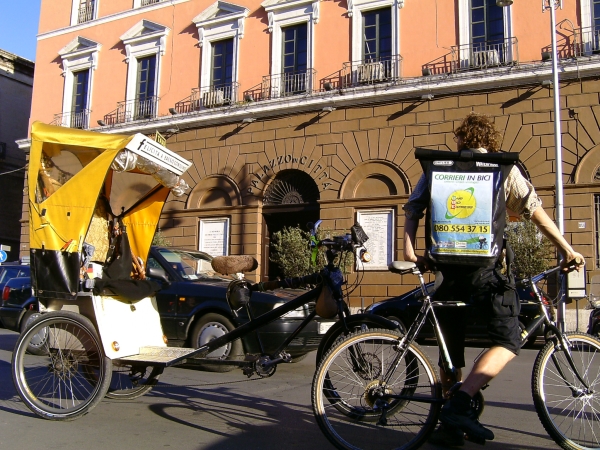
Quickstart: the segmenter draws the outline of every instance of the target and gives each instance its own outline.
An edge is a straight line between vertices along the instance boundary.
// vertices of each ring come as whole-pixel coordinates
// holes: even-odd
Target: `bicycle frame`
[[[391,266],[391,270],[396,273],[406,274],[410,273],[416,275],[419,279],[421,290],[424,296],[423,304],[416,318],[405,335],[398,343],[398,353],[383,378],[383,383],[389,383],[395,371],[404,357],[411,343],[415,341],[426,320],[429,316],[433,326],[440,353],[440,359],[445,373],[453,378],[457,382],[457,370],[452,363],[443,334],[434,310],[434,306],[443,304],[448,306],[453,304],[457,307],[463,307],[467,304],[460,302],[434,302],[429,294],[422,274],[417,266],[411,267],[409,263],[405,268],[395,269]],[[527,336],[542,323],[544,323],[544,335],[547,341],[551,341],[565,351],[570,368],[585,388],[585,393],[589,393],[590,388],[574,365],[570,349],[571,345],[568,339],[556,326],[551,319],[543,302],[541,293],[536,283],[541,280],[558,271],[560,266],[546,271],[538,276],[523,280],[524,285],[529,284],[534,292],[540,311],[540,316],[533,320],[523,332],[521,346],[527,342]],[[553,362],[562,379],[575,395],[582,393],[569,383],[559,363],[553,356]],[[431,402],[431,400],[424,400],[417,397],[388,394],[385,398],[396,399],[411,399],[415,401],[422,401]],[[549,331],[553,332],[552,338],[549,335]]]

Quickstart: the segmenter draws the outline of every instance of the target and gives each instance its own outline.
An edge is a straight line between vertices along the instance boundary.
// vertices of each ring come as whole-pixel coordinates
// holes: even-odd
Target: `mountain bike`
[[[332,444],[340,449],[414,449],[422,445],[436,426],[440,409],[447,399],[442,394],[440,379],[431,360],[416,342],[416,337],[427,319],[433,323],[443,369],[456,378],[457,370],[452,363],[435,311],[439,307],[464,307],[464,303],[442,304],[431,299],[420,271],[413,262],[396,262],[390,265],[390,271],[401,275],[412,274],[418,276],[423,294],[423,304],[417,317],[405,335],[397,331],[366,329],[352,333],[333,346],[320,362],[312,384],[312,404],[315,417],[320,428]],[[543,300],[537,283],[559,271],[560,267],[555,267],[535,277],[522,280],[522,285],[530,285],[535,293],[540,315],[522,331],[522,346],[526,343],[529,334],[543,323],[545,343],[536,358],[533,368],[531,385],[534,404],[539,418],[546,430],[558,445],[565,449],[596,449],[600,447],[600,342],[597,338],[582,332],[563,333],[557,327]],[[480,391],[473,399],[473,406],[480,415],[485,403]]]

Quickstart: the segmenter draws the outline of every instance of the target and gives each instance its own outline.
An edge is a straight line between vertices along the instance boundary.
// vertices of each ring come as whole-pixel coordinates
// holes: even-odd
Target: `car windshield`
[[[217,275],[212,268],[211,263],[212,257],[204,253],[170,249],[158,249],[159,253],[168,263],[181,277],[188,280],[205,279],[214,279],[218,280],[223,278]]]

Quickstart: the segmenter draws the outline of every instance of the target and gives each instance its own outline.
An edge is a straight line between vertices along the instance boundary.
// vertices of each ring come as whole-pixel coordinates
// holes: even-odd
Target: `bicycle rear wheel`
[[[18,338],[13,355],[11,368],[15,387],[22,400],[35,414],[50,420],[72,420],[85,414],[100,402],[108,390],[112,369],[110,359],[104,354],[100,340],[92,323],[82,315],[66,311],[47,312],[34,321]],[[37,339],[40,333],[44,333],[46,337],[43,345],[39,346],[39,355],[28,355],[27,350],[32,340]]]
[[[572,345],[565,350],[557,346],[551,340],[540,351],[535,362],[532,378],[532,391],[534,403],[539,417],[545,429],[558,445],[567,450],[578,449],[600,449],[600,443],[600,353],[600,341],[592,336],[584,333],[573,332],[565,334]],[[574,367],[589,389],[584,386],[569,363],[570,353]]]
[[[411,344],[406,353],[397,363],[396,368],[392,367],[398,355],[397,344],[402,335],[395,331],[379,329],[355,332],[335,345],[323,358],[313,379],[312,390],[313,411],[319,426],[330,442],[340,449],[412,449],[421,446],[429,434],[434,429],[442,402],[441,387],[433,365],[417,344]],[[386,383],[384,378],[389,369],[393,373]]]

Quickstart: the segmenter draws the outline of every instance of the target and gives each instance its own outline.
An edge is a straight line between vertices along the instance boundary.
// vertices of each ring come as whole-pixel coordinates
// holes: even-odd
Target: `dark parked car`
[[[38,308],[38,303],[36,297],[32,296],[30,276],[22,277],[12,278],[6,282],[2,290],[2,305],[0,308],[0,319],[4,327],[10,330],[21,332],[26,328],[28,324],[32,321],[39,315]],[[41,345],[44,341],[44,336],[39,336],[39,339],[34,339],[28,347],[28,351],[33,354],[37,354],[37,344]]]
[[[30,266],[13,263],[5,263],[0,266],[0,292],[2,292],[2,289],[7,281],[13,278],[24,277],[28,277],[30,274]]]
[[[166,272],[171,284],[157,293],[157,302],[163,330],[169,341],[169,346],[197,347],[230,331],[249,320],[246,309],[242,308],[235,314],[226,302],[226,291],[231,279],[215,273],[210,264],[211,256],[203,252],[161,247],[152,247],[147,263],[148,267],[162,267]],[[214,352],[209,356],[230,359],[235,355],[246,353],[261,353],[261,344],[266,352],[275,350],[298,326],[314,306],[305,305],[272,322],[259,330]],[[309,352],[317,349],[322,336],[334,321],[319,319],[310,322],[291,342],[286,350],[297,362]],[[294,298],[304,291],[298,290],[280,290],[262,293],[258,292],[253,293],[250,301],[252,317],[256,317]],[[205,368],[214,370],[222,366],[209,366]],[[224,366],[229,370],[233,366]]]
[[[2,292],[2,307],[0,307],[0,318],[5,328],[15,331],[21,332],[25,327],[25,322],[37,313],[37,299],[32,296],[31,283],[30,276],[22,277],[12,278],[5,283]]]
[[[399,323],[401,329],[407,330],[415,319],[422,305],[422,294],[419,287],[400,296],[376,303],[366,308],[366,312],[382,316]],[[522,330],[539,314],[539,306],[531,300],[536,296],[530,288],[518,289],[521,306],[519,320]],[[466,339],[487,339],[487,326],[478,319],[476,314],[469,314],[477,310],[467,307],[467,318]],[[427,320],[418,337],[423,339],[435,337],[431,323]],[[530,336],[528,340],[529,344],[533,343],[543,332],[543,327],[538,327]],[[547,295],[542,291],[544,304],[549,305],[550,301]],[[427,284],[428,292],[432,293],[433,283]],[[443,314],[437,307],[438,314]]]

